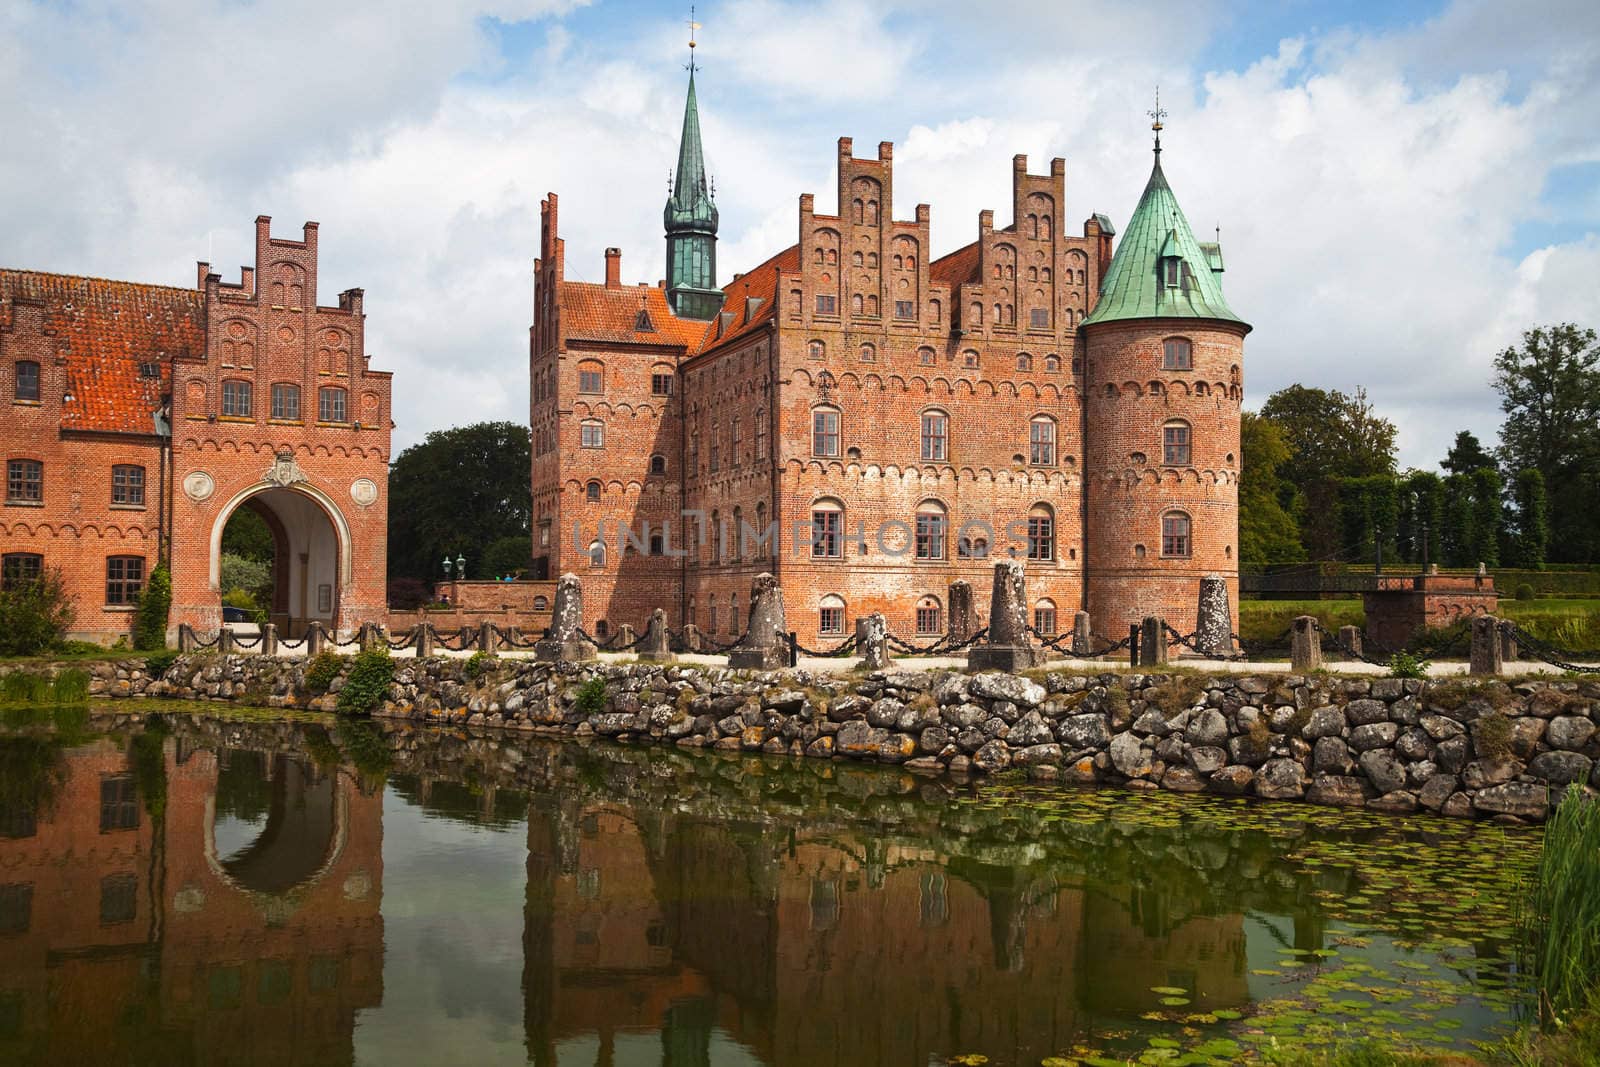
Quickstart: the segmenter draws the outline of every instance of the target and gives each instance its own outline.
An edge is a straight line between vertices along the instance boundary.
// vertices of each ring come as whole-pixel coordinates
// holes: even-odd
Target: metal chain
[[[594,645],[598,648],[613,652],[626,651],[634,649],[642,645],[648,635],[648,631],[644,634],[625,644],[618,642],[620,633],[612,636],[603,641],[596,638],[580,626],[576,628],[576,632],[584,640]]]
[[[235,635],[233,639],[235,647],[243,649],[251,649],[261,646],[265,638],[259,634],[253,639],[249,639]]]
[[[1176,629],[1163,622],[1164,627],[1169,637],[1169,647],[1182,646],[1204,658],[1228,662],[1246,662],[1250,656],[1245,651],[1222,653],[1202,649],[1198,643],[1198,629],[1187,635],[1180,634]]]
[[[857,638],[853,635],[831,650],[822,650],[809,648],[799,642],[796,638],[790,637],[784,638],[794,651],[813,657],[824,658],[838,657],[848,655],[855,647]]]
[[[1570,651],[1547,645],[1513,623],[1511,633],[1521,647],[1532,651],[1535,658],[1566,672],[1585,674],[1600,672],[1600,666],[1586,666],[1567,661],[1560,657],[1574,655]]]
[[[191,631],[193,643],[196,649],[204,649],[219,646],[221,639],[220,631],[217,636],[208,641],[202,639]]]
[[[1320,620],[1314,620],[1314,625],[1317,632],[1331,641],[1336,649],[1343,655],[1356,658],[1368,664],[1376,666],[1387,666],[1387,661],[1373,658],[1362,651],[1358,651],[1348,646],[1338,632],[1330,632],[1321,624]]]
[[[278,638],[278,648],[292,650],[306,646],[308,642],[307,638],[296,640],[285,638]]]

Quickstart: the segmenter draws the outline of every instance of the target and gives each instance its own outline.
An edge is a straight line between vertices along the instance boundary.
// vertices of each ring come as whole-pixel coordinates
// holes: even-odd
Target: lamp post
[[[442,562],[443,570],[448,580],[451,575],[453,564],[451,558],[446,555]]]
[[[465,580],[465,565],[466,561],[463,555],[458,555],[455,561],[456,565],[457,581]]]

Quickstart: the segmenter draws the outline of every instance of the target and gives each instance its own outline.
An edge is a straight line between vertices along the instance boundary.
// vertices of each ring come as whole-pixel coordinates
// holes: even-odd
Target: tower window
[[[1190,462],[1191,451],[1190,444],[1190,427],[1186,422],[1174,421],[1163,425],[1163,464],[1171,466],[1187,466]]]
[[[921,504],[916,515],[915,534],[915,558],[922,560],[942,560],[946,558],[945,534],[947,523],[947,511],[940,502],[930,500]]]
[[[836,501],[824,500],[813,505],[812,515],[813,537],[811,554],[815,558],[840,558],[842,554],[842,507]]]
[[[837,316],[837,298],[833,295],[823,295],[819,294],[816,298],[816,313],[820,315]]]
[[[930,411],[924,413],[921,420],[921,457],[924,462],[944,462],[947,458],[948,430],[948,415],[942,411]]]
[[[580,447],[598,449],[604,447],[604,424],[597,420],[590,420],[582,423],[580,429]]]
[[[1163,370],[1192,370],[1192,346],[1189,340],[1182,338],[1168,338],[1163,343]]]
[[[667,471],[667,466],[666,457],[661,454],[653,454],[650,458],[650,463],[649,470],[652,475],[664,475]]]
[[[583,393],[603,393],[603,365],[596,363],[586,363],[579,366],[578,392]]]
[[[1188,558],[1192,551],[1190,516],[1182,512],[1169,512],[1162,516],[1162,557]]]
[[[905,320],[915,319],[915,302],[908,300],[896,300],[894,303],[894,314],[896,319]]]
[[[840,448],[840,412],[835,409],[820,408],[813,411],[813,454],[820,457],[838,457]]]
[[[1047,561],[1054,559],[1054,530],[1053,513],[1048,505],[1040,504],[1031,509],[1028,518],[1028,558],[1032,560]]]
[[[1043,308],[1035,308],[1030,310],[1030,328],[1035,329],[1046,329],[1049,327],[1048,310]]]
[[[1167,257],[1162,260],[1165,277],[1165,285],[1169,288],[1178,288],[1181,283],[1181,260],[1177,257]]]
[[[249,381],[239,380],[223,380],[222,385],[222,415],[228,417],[250,417],[252,413],[252,385]]]
[[[1056,422],[1047,416],[1039,416],[1030,421],[1030,464],[1036,466],[1054,466],[1056,462]]]
[[[656,396],[668,397],[672,396],[673,376],[670,372],[657,372],[652,374],[652,394]]]
[[[585,498],[587,502],[599,502],[602,494],[602,487],[600,482],[596,480],[590,480],[585,487]]]
[[[294,421],[300,419],[300,389],[297,385],[286,383],[276,383],[271,386],[271,415],[272,419]]]

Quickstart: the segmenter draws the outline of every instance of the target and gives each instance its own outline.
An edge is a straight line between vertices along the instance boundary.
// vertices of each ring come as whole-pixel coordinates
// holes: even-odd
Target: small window
[[[865,305],[863,295],[858,293],[852,295],[851,301],[852,313],[858,315],[864,314]]]
[[[915,621],[916,633],[921,636],[937,635],[943,631],[942,612],[940,601],[936,597],[929,595],[918,600],[915,611]]]
[[[252,384],[248,381],[231,379],[222,381],[222,415],[228,417],[251,417],[253,408],[253,393]]]
[[[1053,560],[1055,556],[1054,529],[1053,513],[1047,505],[1040,504],[1031,509],[1028,518],[1028,558],[1032,560],[1046,561]]]
[[[652,394],[656,396],[671,397],[673,390],[673,374],[658,372],[652,374]]]
[[[1053,637],[1058,633],[1057,624],[1057,615],[1055,603],[1048,599],[1041,599],[1035,604],[1033,614],[1033,624],[1035,629],[1042,634]]]
[[[321,423],[344,423],[347,418],[347,391],[337,387],[325,387],[318,390],[318,418]]]
[[[896,300],[894,303],[894,315],[896,319],[903,320],[910,320],[915,318],[915,301],[907,300]]]
[[[106,604],[111,605],[135,606],[143,587],[145,561],[143,557],[129,556],[113,556],[107,558]]]
[[[1165,285],[1170,288],[1177,288],[1181,283],[1181,260],[1177,257],[1167,257],[1162,260],[1165,274]]]
[[[963,351],[962,355],[963,359],[963,366],[968,369],[977,369],[980,365],[980,360],[979,353],[975,350],[969,349]]]
[[[852,265],[858,267],[863,267],[865,262],[863,252],[857,251],[852,254]]]
[[[6,498],[8,503],[42,503],[42,463],[34,460],[16,459],[7,462],[7,494]]]
[[[945,535],[947,527],[947,511],[939,501],[925,501],[919,506],[915,519],[915,558],[922,560],[942,560],[946,558]]]
[[[934,366],[936,363],[936,353],[934,349],[930,347],[924,346],[917,350],[919,364],[923,366]]]
[[[1191,556],[1191,524],[1189,515],[1181,512],[1169,512],[1162,516],[1162,556],[1167,557],[1184,558]]]
[[[541,595],[534,598],[533,605],[533,610],[540,612],[548,610],[549,604],[547,597]]]
[[[26,933],[31,927],[31,909],[34,887],[32,882],[0,884],[0,936]],[[5,1029],[0,1031],[10,1036],[20,1033],[21,1012],[20,995],[8,992],[0,1005],[4,1005],[4,1014],[0,1014],[0,1019],[5,1020]]]
[[[591,569],[603,569],[606,564],[606,549],[603,542],[596,540],[589,545],[588,552],[589,562]]]
[[[580,447],[598,449],[604,447],[604,424],[597,420],[589,420],[583,422],[580,427]]]
[[[876,349],[874,345],[870,343],[862,343],[859,348],[859,357],[862,362],[876,362]]]
[[[948,428],[948,415],[942,411],[930,411],[923,413],[921,421],[921,459],[927,462],[942,462],[947,460]]]
[[[580,364],[579,371],[578,389],[579,393],[596,394],[603,392],[603,366],[597,363]]]
[[[812,554],[813,558],[840,558],[842,554],[842,509],[836,502],[824,501],[813,506],[812,516],[813,532]]]
[[[636,317],[634,331],[639,332],[651,333],[655,332],[652,320],[647,310],[641,308]]]
[[[1047,373],[1056,373],[1060,371],[1060,359],[1058,355],[1050,354],[1044,358],[1044,368]]]
[[[271,418],[279,420],[297,420],[301,419],[300,408],[300,388],[296,384],[278,383],[271,386]]]
[[[15,363],[14,399],[19,401],[36,402],[40,400],[40,364],[34,361],[22,360]]]
[[[119,465],[113,465],[111,501],[114,505],[137,506],[142,507],[145,503],[145,467],[136,465]]]
[[[587,502],[599,502],[602,494],[602,484],[597,480],[590,480],[585,487],[585,497]]]
[[[1030,327],[1034,329],[1048,329],[1049,325],[1048,309],[1040,308],[1035,308],[1030,310]]]
[[[1016,361],[1016,367],[1019,372],[1029,372],[1033,370],[1033,359],[1031,354],[1025,352],[1018,354]]]
[[[664,475],[667,471],[667,466],[666,457],[661,454],[651,454],[649,468],[651,475]]]
[[[1166,424],[1163,428],[1163,461],[1165,465],[1187,466],[1190,462],[1190,427],[1186,422],[1174,421]]]
[[[824,358],[826,353],[826,347],[823,341],[817,340],[813,340],[808,343],[808,357],[815,360],[820,360]]]
[[[831,594],[823,597],[820,602],[819,613],[819,632],[828,635],[839,635],[844,633],[845,603],[841,597]]]
[[[102,878],[100,886],[100,925],[110,925],[133,921],[137,914],[137,877],[132,873],[112,875]]]
[[[1073,356],[1071,364],[1071,370],[1074,375],[1081,375],[1083,372],[1083,362],[1081,356]]]
[[[834,409],[820,408],[813,411],[813,454],[820,457],[838,457],[840,453],[840,412]]]
[[[1190,341],[1180,338],[1169,338],[1164,341],[1163,350],[1163,369],[1170,370],[1192,370],[1192,349]]]
[[[0,590],[10,590],[39,579],[43,571],[43,556],[35,553],[6,553],[0,560]]]
[[[1039,416],[1030,421],[1030,464],[1037,466],[1054,466],[1056,462],[1056,422],[1047,416]]]
[[[100,785],[100,813],[99,828],[102,833],[135,829],[139,826],[139,808],[136,785],[132,774],[103,775]]]
[[[816,314],[830,316],[837,316],[837,298],[833,295],[820,295],[816,296]]]

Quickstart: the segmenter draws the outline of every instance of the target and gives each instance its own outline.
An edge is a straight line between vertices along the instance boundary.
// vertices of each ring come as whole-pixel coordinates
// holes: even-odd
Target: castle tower
[[[716,287],[716,238],[719,219],[705,172],[694,80],[694,66],[692,62],[675,179],[664,212],[667,254],[667,287],[669,304],[678,316],[702,321],[714,318],[722,306],[724,294]]]
[[[1230,603],[1237,605],[1238,488],[1243,339],[1251,328],[1228,307],[1221,288],[1222,258],[1219,244],[1197,241],[1161,169],[1158,104],[1154,169],[1104,278],[1097,303],[1082,325],[1085,348],[1085,601],[1098,633],[1115,637],[1144,615],[1160,614],[1184,634],[1195,628],[1200,578],[1216,573],[1229,581]]]

